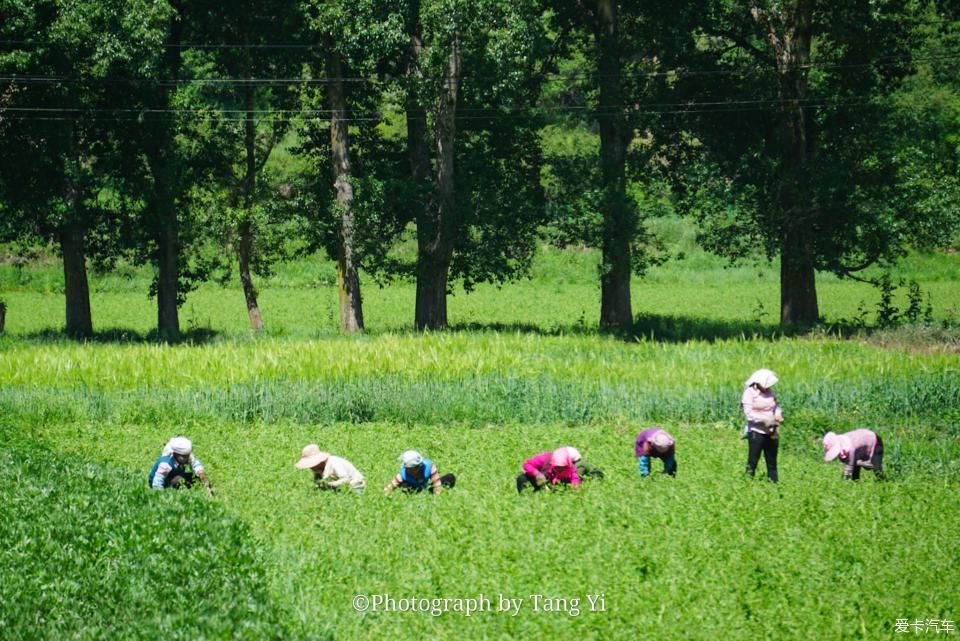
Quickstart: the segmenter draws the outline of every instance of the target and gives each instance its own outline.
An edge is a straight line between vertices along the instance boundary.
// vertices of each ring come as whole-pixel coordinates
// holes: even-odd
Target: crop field
[[[59,337],[63,299],[41,269],[25,274],[0,273],[9,312],[0,352],[0,633],[2,639],[495,639],[839,639],[954,638],[960,614],[960,350],[933,343],[892,347],[828,333],[775,337],[776,283],[770,271],[666,268],[635,284],[635,310],[650,326],[631,339],[595,332],[598,292],[580,259],[553,256],[530,281],[454,296],[449,309],[455,331],[412,333],[412,285],[367,286],[367,334],[354,337],[335,332],[336,289],[301,273],[285,284],[283,272],[262,290],[267,336],[248,337],[240,291],[209,286],[191,295],[182,311],[190,341],[168,346],[148,340],[156,311],[144,294],[106,279],[94,282],[95,341],[79,344]],[[785,414],[778,484],[745,478],[739,395],[747,375],[766,366],[781,376],[775,389]],[[513,483],[525,457],[570,444],[607,474],[574,490],[518,496]],[[872,427],[884,438],[889,481],[843,482],[839,463],[823,463],[820,436],[859,427]],[[216,490],[212,500],[201,491],[152,492],[145,478],[164,443],[176,433],[190,436]],[[310,441],[353,462],[368,478],[364,494],[318,492],[293,464]],[[381,494],[405,449],[419,449],[458,483],[440,496]],[[632,446],[636,432],[660,424],[677,437],[678,476],[640,478]],[[953,256],[914,266],[938,322],[949,320],[960,297]],[[828,319],[854,318],[863,301],[872,311],[877,294],[868,286],[826,279],[819,290]]]

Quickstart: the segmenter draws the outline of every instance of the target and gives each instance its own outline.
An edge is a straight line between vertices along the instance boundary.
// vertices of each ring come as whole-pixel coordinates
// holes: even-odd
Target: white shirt
[[[347,460],[336,456],[331,455],[326,461],[321,478],[331,487],[338,487],[344,484],[349,484],[352,488],[356,489],[365,487],[365,480],[362,474]]]

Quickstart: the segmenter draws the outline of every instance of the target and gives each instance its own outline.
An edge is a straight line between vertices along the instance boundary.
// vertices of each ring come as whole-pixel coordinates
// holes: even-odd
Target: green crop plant
[[[76,455],[65,457],[55,455],[5,428],[0,429],[0,535],[5,543],[0,559],[0,627],[6,640],[142,638],[283,639],[285,630],[279,610],[271,603],[259,546],[244,523],[201,496],[170,496],[148,490],[144,475]]]
[[[322,265],[283,265],[261,296],[267,332],[250,338],[241,298],[212,285],[192,293],[182,311],[188,341],[168,346],[151,340],[155,311],[135,286],[150,276],[136,271],[123,282],[92,279],[97,336],[90,343],[67,342],[58,331],[63,300],[32,280],[3,294],[18,310],[0,344],[0,639],[378,639],[402,637],[485,639],[576,637],[591,639],[897,639],[897,621],[960,619],[960,515],[955,508],[960,481],[960,355],[940,333],[922,340],[878,332],[871,341],[841,339],[832,331],[789,337],[751,317],[759,297],[775,295],[774,271],[767,266],[726,269],[691,251],[697,269],[655,267],[637,288],[638,338],[601,335],[591,329],[598,307],[594,255],[547,253],[534,266],[535,280],[451,297],[451,332],[412,333],[412,284],[365,290],[367,334],[343,337],[336,328],[336,298]],[[780,484],[745,480],[740,392],[749,373],[762,365],[780,374],[775,390],[786,415],[780,450]],[[513,482],[525,458],[562,445],[574,445],[607,475],[576,490],[517,495]],[[843,482],[839,464],[822,462],[821,435],[866,426],[883,435],[890,481]],[[153,492],[145,478],[168,438],[189,435],[217,490],[212,501],[201,492]],[[294,464],[307,442],[347,458],[367,476],[365,494],[319,492]],[[400,452],[418,448],[459,482],[439,497],[380,492],[397,470]],[[637,430],[660,423],[677,438],[678,476],[640,479],[632,445]],[[355,610],[353,598],[388,595],[396,599],[489,598],[492,612]],[[947,261],[924,258],[909,275],[930,292],[938,320],[959,286]],[[830,318],[849,317],[873,293],[869,286],[823,278],[819,289]],[[155,601],[181,578],[166,568],[169,558],[180,559],[203,590],[181,590]],[[523,600],[515,611],[499,611],[500,597]],[[179,538],[156,534],[187,525],[190,533]]]

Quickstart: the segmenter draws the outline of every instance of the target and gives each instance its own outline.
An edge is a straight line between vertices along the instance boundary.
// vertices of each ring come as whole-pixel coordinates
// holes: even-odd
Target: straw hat
[[[744,384],[744,387],[748,387],[752,385],[757,384],[761,387],[768,389],[774,386],[779,380],[776,374],[772,371],[768,369],[762,368],[753,372]]]
[[[301,459],[294,465],[299,469],[310,469],[326,461],[330,457],[329,453],[320,450],[316,444],[310,444],[303,448]]]
[[[397,459],[402,462],[404,468],[414,468],[420,466],[423,462],[423,456],[417,451],[413,450],[409,450],[402,453]]]

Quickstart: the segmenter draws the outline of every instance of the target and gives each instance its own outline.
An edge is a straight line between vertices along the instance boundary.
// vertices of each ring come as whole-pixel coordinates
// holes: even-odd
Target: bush
[[[83,460],[61,457],[11,436],[11,430],[0,427],[0,536],[6,549],[0,557],[0,626],[5,640],[80,639],[283,639],[279,615],[269,599],[261,560],[246,525],[197,492],[155,492],[147,489],[145,478]]]

